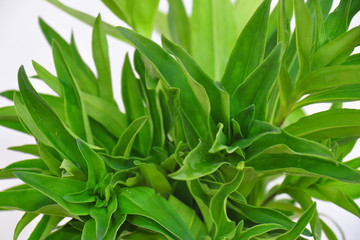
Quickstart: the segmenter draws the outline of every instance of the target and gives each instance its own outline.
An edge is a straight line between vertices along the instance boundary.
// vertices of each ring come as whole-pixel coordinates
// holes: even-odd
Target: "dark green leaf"
[[[206,142],[200,142],[197,147],[190,152],[186,157],[184,161],[184,165],[176,172],[169,175],[171,178],[178,180],[192,180],[212,173],[218,169],[222,165],[227,163],[224,161],[219,161],[221,158],[219,154],[213,154],[209,153],[210,147]]]
[[[15,231],[14,229],[14,234],[13,239],[16,240],[18,239],[18,237],[23,230],[32,220],[38,216],[38,214],[27,212],[26,212],[19,221],[16,226]]]
[[[266,115],[266,104],[267,104],[271,89],[275,83],[278,77],[280,69],[280,61],[282,45],[280,43],[267,58],[254,70],[234,92],[231,99],[232,100],[231,111],[231,116],[235,116],[242,110],[248,107],[253,104],[255,108],[255,119],[264,120]]]
[[[16,146],[7,148],[10,150],[16,151],[29,154],[36,156],[40,156],[39,153],[38,147],[37,145],[27,144],[29,145]]]
[[[152,189],[145,187],[138,187],[134,188],[122,188],[118,196],[119,209],[121,213],[126,214],[134,214],[144,216],[152,219],[167,229],[167,230],[181,239],[187,239],[191,240],[194,239],[190,231],[181,218],[175,211],[166,201],[165,199],[155,193]]]
[[[208,121],[208,116],[207,109],[204,109],[200,99],[195,94],[186,75],[175,60],[155,43],[128,29],[119,27],[118,29],[123,36],[130,40],[145,57],[149,59],[169,85],[180,89],[181,93],[180,94],[181,106],[184,113],[200,137],[205,139],[209,133],[208,128],[204,123]]]
[[[229,94],[232,95],[236,89],[262,61],[265,53],[266,37],[267,28],[271,1],[266,0],[258,7],[256,11],[242,31],[232,51],[226,66],[226,68],[221,80],[222,84]]]
[[[44,215],[33,231],[31,235],[29,236],[28,240],[43,240],[47,238],[47,237],[51,232],[57,225],[62,219],[62,218],[54,216],[52,216]]]

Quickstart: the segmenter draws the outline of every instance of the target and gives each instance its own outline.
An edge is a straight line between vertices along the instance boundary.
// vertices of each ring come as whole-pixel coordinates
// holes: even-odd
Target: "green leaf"
[[[31,240],[42,240],[47,239],[47,237],[51,232],[63,218],[61,217],[52,216],[44,215],[31,234],[28,239]]]
[[[281,229],[285,229],[284,226],[283,226],[279,224],[269,223],[267,224],[259,224],[247,229],[240,234],[239,239],[244,240],[248,240],[254,237],[261,235],[270,231]]]
[[[45,0],[48,2],[77,19],[91,26],[93,26],[93,25],[95,21],[95,17],[69,7],[61,3],[60,1],[56,0]],[[107,23],[104,23],[104,30],[110,35],[120,40],[124,41],[124,38],[118,32],[115,27]]]
[[[57,176],[61,176],[61,168],[60,170],[61,162],[61,158],[58,152],[54,149],[40,142],[38,142],[38,150],[41,158],[44,162],[48,168],[53,174]]]
[[[84,93],[83,92],[82,96],[84,100],[86,111],[90,117],[94,119],[98,122],[102,124],[107,130],[111,132],[114,136],[119,137],[123,132],[127,126],[127,119],[125,114],[121,112],[115,105],[99,97]]]
[[[335,109],[322,112],[307,116],[300,119],[296,122],[286,127],[284,130],[289,133],[296,136],[305,138],[313,140],[320,140],[332,138],[358,137],[360,134],[359,122],[360,116],[360,111],[353,109]]]
[[[131,67],[130,61],[128,55],[126,55],[122,72],[121,89],[122,93],[122,97],[125,109],[129,123],[138,118],[146,115],[146,111],[145,107],[143,103],[142,90],[140,81],[136,78]],[[144,155],[148,155],[151,146],[149,143],[152,139],[152,135],[150,123],[146,122],[138,134],[138,138],[137,139],[140,151]]]
[[[327,159],[334,160],[334,156],[326,147],[319,143],[295,137],[289,134],[285,131],[276,127],[277,131],[271,132],[267,134],[262,135],[251,143],[251,145],[245,150],[245,154],[247,161],[255,157],[263,152],[280,153],[289,153],[305,155],[314,156]],[[254,121],[252,128],[263,128],[262,125],[268,125],[269,129],[271,126],[266,123],[258,121]]]
[[[176,43],[180,45],[190,53],[191,53],[191,35],[190,20],[186,13],[184,5],[182,0],[170,0],[169,3],[168,24],[171,37],[174,41]]]
[[[13,239],[16,240],[18,239],[18,237],[23,230],[32,220],[38,216],[38,214],[27,212],[26,212],[19,221],[16,226],[15,231],[14,229],[14,234]]]
[[[135,187],[133,188],[122,188],[118,196],[118,204],[120,212],[124,214],[131,214],[140,215],[152,219],[168,230],[170,232],[175,235],[181,239],[194,239],[190,231],[181,218],[169,204],[165,199],[155,193],[152,189],[145,187]]]
[[[318,184],[314,184],[307,189],[306,190],[307,193],[311,195],[311,196],[321,200],[328,201],[329,201],[341,207],[342,208],[358,217],[360,217],[360,209],[359,207],[350,196],[345,193],[340,189],[336,187]]]
[[[119,156],[129,157],[132,149],[132,146],[136,136],[144,125],[147,120],[147,116],[143,116],[138,118],[131,123],[128,127],[122,134],[119,139],[112,152],[112,155]]]
[[[294,239],[298,238],[301,234],[306,228],[307,224],[309,223],[313,216],[316,210],[316,203],[314,202],[302,215],[298,220],[291,230],[282,235],[275,239],[279,240],[283,240]]]
[[[107,173],[105,164],[103,160],[95,151],[90,148],[90,146],[83,141],[79,139],[77,141],[77,145],[82,155],[87,163],[88,169],[88,177],[87,188],[90,189],[94,188],[97,184],[99,184],[106,174]]]
[[[64,97],[65,114],[67,122],[71,130],[81,138],[90,142],[91,143],[93,142],[92,135],[88,120],[87,115],[83,106],[83,101],[80,94],[80,91],[76,83],[65,59],[59,45],[54,39],[53,44],[53,54],[55,66],[58,77],[58,79],[62,86]]]
[[[234,222],[228,218],[227,212],[226,207],[227,209],[227,200],[228,196],[238,188],[244,176],[244,171],[240,168],[232,181],[226,183],[222,185],[212,198],[210,202],[210,211],[212,219],[215,225],[215,231],[213,239],[221,239],[232,238],[234,234],[233,230],[235,229],[235,222]]]
[[[168,175],[172,178],[178,180],[191,180],[196,179],[214,172],[222,165],[228,163],[220,160],[221,158],[219,154],[213,154],[209,153],[210,148],[209,144],[201,141],[196,148],[193,149],[186,157],[184,161],[184,165],[176,172]]]
[[[197,215],[194,209],[188,206],[172,195],[171,194],[168,200],[169,203],[175,210],[180,216],[183,220],[184,222],[190,230],[195,239],[203,239],[206,235],[207,233],[205,225]]]
[[[229,101],[229,97],[228,93],[216,85],[214,82],[201,68],[189,54],[180,47],[164,37],[162,37],[162,44],[166,51],[175,56],[182,64],[190,76],[196,81],[204,87],[208,95],[211,107],[211,111],[210,113],[215,122],[215,124],[220,123],[224,123],[226,129],[228,128],[230,116]]]
[[[107,232],[104,237],[104,240],[115,240],[118,232],[120,228],[125,221],[127,217],[126,215],[120,213],[119,209],[117,209],[113,214],[111,219],[110,220],[110,224]]]
[[[167,239],[178,239],[178,238],[166,230],[166,229],[156,222],[148,218],[138,215],[130,215],[129,217],[128,215],[127,221],[136,226],[146,229],[162,234],[164,237],[165,235]]]
[[[65,58],[69,65],[72,74],[74,74],[75,79],[79,85],[80,89],[88,93],[97,95],[97,91],[98,91],[96,83],[96,79],[93,74],[89,68],[81,58],[76,48],[73,38],[70,46],[58,33],[57,33],[48,25],[39,17],[39,22],[41,29],[47,40],[51,46],[54,39],[60,46],[63,52]],[[46,81],[47,82],[52,81],[54,84],[54,79]]]
[[[126,18],[129,25],[137,32],[149,38],[151,37],[154,21],[158,6],[160,0],[149,0],[145,2],[141,0],[127,0],[123,1],[116,1],[120,8],[123,12]]]
[[[316,176],[325,177],[347,182],[360,183],[360,174],[356,171],[345,165],[335,161],[314,157],[301,155],[283,154],[263,154],[251,160],[246,163],[246,166],[252,167],[256,170],[262,172],[284,172],[292,174],[300,174],[308,176]]]
[[[350,55],[353,50],[360,42],[359,37],[360,39],[360,27],[356,27],[344,33],[335,39],[331,41],[317,50],[314,54],[312,58],[312,67],[316,69],[319,68],[324,67],[330,64],[334,61],[346,54]]]
[[[341,34],[347,31],[350,22],[349,17],[350,5],[351,7],[352,0],[341,0],[339,4],[335,10],[326,18],[325,23],[326,37],[330,40],[337,37]]]
[[[8,107],[4,107],[0,108],[0,125],[5,127],[20,131],[21,132],[28,133],[28,131],[23,127],[21,123],[14,107],[12,106],[6,106]]]
[[[67,224],[59,229],[51,233],[47,238],[47,240],[61,240],[65,239],[70,240],[81,240],[81,233],[80,231],[68,226]]]
[[[140,163],[140,162],[135,164],[138,166],[142,176],[145,180],[146,184],[147,185],[166,198],[170,197],[169,196],[173,191],[173,190],[170,184],[164,174],[155,164],[145,163]]]
[[[28,145],[16,146],[7,148],[10,150],[16,151],[29,154],[36,156],[40,156],[39,153],[38,147],[37,145],[29,144]]]
[[[23,67],[21,67],[19,71],[19,85],[20,91],[27,108],[37,128],[41,133],[60,153],[79,167],[79,169],[86,173],[87,167],[85,161],[82,157],[78,149],[68,146],[75,146],[76,141],[72,134],[67,130],[61,121],[56,115],[50,107],[46,103],[36,92],[30,83]]]
[[[312,201],[311,196],[307,194],[304,190],[293,187],[285,187],[285,192],[300,204],[301,208],[305,210],[309,208],[313,203],[313,199]],[[320,240],[321,238],[322,225],[320,219],[319,220],[319,215],[317,211],[315,211],[314,215],[310,222],[312,233],[315,240]],[[300,187],[299,185],[299,188],[303,188],[302,186]]]
[[[176,61],[159,46],[155,43],[128,29],[119,27],[118,29],[123,36],[130,40],[143,55],[152,62],[156,69],[171,87],[179,88],[181,92],[180,95],[181,107],[188,120],[202,139],[206,138],[209,132],[208,127],[204,123],[208,121],[208,116],[207,109],[204,109],[200,101],[195,94],[190,84],[186,75]]]
[[[211,77],[217,81],[220,80],[226,65],[227,61],[237,37],[236,25],[231,2],[228,0],[219,1],[215,0],[202,1],[204,0],[194,0],[193,5],[191,21],[191,52],[193,57],[199,64]]]
[[[317,93],[311,94],[303,99],[299,101],[294,105],[293,109],[297,109],[302,107],[308,105],[315,103],[327,102],[331,103],[348,102],[360,100],[360,84],[348,84],[350,85],[345,85],[333,88],[329,90],[322,91]]]
[[[24,182],[33,187],[37,189],[42,193],[52,199],[68,211],[73,214],[78,215],[89,215],[89,206],[84,204],[70,203],[63,199],[63,197],[69,194],[79,192],[85,189],[86,183],[82,181],[75,180],[66,178],[61,178],[32,173],[16,172],[15,175]]]
[[[32,63],[33,67],[37,74],[36,78],[38,78],[44,81],[54,92],[58,94],[58,96],[62,96],[63,95],[63,91],[61,85],[56,77],[35,61],[32,61]]]
[[[280,43],[267,58],[254,70],[234,92],[231,99],[232,100],[231,111],[231,116],[235,116],[242,110],[248,107],[253,104],[255,108],[255,114],[254,119],[264,120],[266,115],[266,106],[270,93],[270,91],[275,83],[278,77],[280,69],[280,61],[282,46]]]
[[[92,42],[92,48],[93,56],[98,75],[98,82],[99,94],[101,98],[111,102],[113,101],[113,96],[111,79],[110,64],[108,53],[108,46],[106,36],[101,19],[100,13],[94,23],[93,29]]]
[[[103,238],[109,229],[111,221],[111,218],[113,214],[117,208],[117,201],[116,197],[113,197],[109,202],[107,206],[105,207],[97,207],[95,206],[90,209],[90,216],[95,219],[96,225],[96,239],[103,239]]]
[[[270,7],[270,0],[265,0],[258,8],[244,28],[238,38],[234,48],[233,48],[225,69],[224,75],[222,76],[221,83],[229,94],[232,95],[236,89],[250,74],[262,61],[265,53],[266,37]]]
[[[235,2],[234,9],[234,16],[242,16],[240,17],[236,17],[235,19],[237,27],[237,32],[241,33],[243,29],[253,15],[256,10],[258,7],[262,2],[262,0],[255,0],[251,1],[243,0],[238,0]]]
[[[36,211],[45,206],[49,205],[54,204],[54,201],[49,198],[38,191],[34,189],[22,189],[18,190],[15,190],[0,192],[0,208],[11,209],[21,210],[23,211],[32,212]]]
[[[271,208],[261,207],[249,205],[240,201],[236,201],[236,207],[235,211],[238,211],[243,214],[247,218],[256,223],[267,223],[278,224],[286,228],[286,229],[290,229],[296,224],[285,215],[279,211],[275,210]]]
[[[96,233],[96,223],[94,219],[91,219],[87,220],[83,229],[81,237],[81,240],[96,239],[98,239]]]
[[[300,67],[297,79],[301,79],[310,72],[310,59],[312,50],[313,40],[313,26],[312,15],[304,0],[294,0],[295,17],[296,27],[296,42],[297,50],[299,61],[299,67]]]

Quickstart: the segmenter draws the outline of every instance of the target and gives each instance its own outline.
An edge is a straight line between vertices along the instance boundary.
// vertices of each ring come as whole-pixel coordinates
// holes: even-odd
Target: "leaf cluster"
[[[325,0],[281,0],[270,13],[270,1],[193,0],[191,17],[187,15],[182,0],[169,0],[169,14],[157,11],[159,0],[101,0],[113,13],[132,28],[115,27],[102,21],[100,15],[96,18],[69,7],[56,0],[47,1],[80,20],[93,26],[92,49],[96,73],[89,68],[79,53],[73,37],[67,42],[43,20],[38,22],[52,49],[56,74],[52,74],[35,61],[33,66],[37,74],[34,78],[43,81],[54,91],[54,95],[37,93],[22,66],[18,73],[19,90],[7,91],[0,94],[14,102],[14,106],[0,108],[0,125],[34,136],[37,144],[11,147],[16,151],[32,154],[34,158],[13,163],[0,170],[0,179],[19,178],[25,183],[0,193],[0,210],[20,210],[25,212],[15,229],[14,240],[36,216],[41,215],[41,219],[28,239],[108,239],[213,239],[218,240],[235,239],[301,239],[305,236],[320,239],[323,232],[330,239],[338,239],[333,231],[319,215],[314,199],[330,201],[360,218],[360,208],[353,200],[360,197],[360,159],[344,161],[344,157],[351,151],[360,135],[360,110],[342,108],[342,102],[360,100],[360,63],[358,54],[351,54],[360,43],[360,27],[348,29],[353,16],[360,10],[360,3],[355,0],[341,0],[335,11],[329,12],[333,1]],[[133,45],[136,49],[133,56],[126,55],[122,70],[121,91],[125,112],[121,111],[114,99],[106,35],[111,35]],[[307,116],[300,107],[319,102],[333,103],[329,110]],[[149,39],[154,28],[162,34],[161,46]],[[290,21],[294,16],[296,24],[295,30],[291,30]],[[66,217],[72,218],[66,224],[58,225]],[[270,189],[271,182],[276,179],[279,183]]]

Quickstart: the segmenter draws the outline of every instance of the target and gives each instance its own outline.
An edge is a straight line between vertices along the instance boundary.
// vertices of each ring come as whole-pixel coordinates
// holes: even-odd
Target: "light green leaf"
[[[350,23],[349,16],[350,7],[352,3],[352,0],[341,0],[339,4],[335,10],[332,13],[328,15],[325,21],[325,25],[326,35],[327,39],[332,40],[332,39],[337,37],[341,34],[347,31]]]
[[[296,27],[296,42],[297,50],[299,61],[299,67],[300,67],[297,79],[301,79],[310,72],[310,59],[312,50],[313,40],[313,26],[312,15],[304,0],[294,0],[295,17]]]
[[[196,179],[214,172],[222,165],[228,163],[220,160],[221,158],[219,154],[213,154],[209,153],[210,148],[209,144],[204,142],[200,142],[197,147],[192,150],[186,157],[184,161],[184,165],[176,172],[169,175],[171,178],[178,180],[191,180]]]
[[[246,166],[252,167],[256,170],[262,172],[284,172],[292,174],[299,174],[309,176],[313,176],[330,178],[346,182],[360,183],[360,174],[356,171],[345,165],[332,160],[328,160],[320,158],[308,156],[287,154],[263,154],[251,160],[246,163]]]
[[[193,57],[199,64],[214,80],[219,81],[223,73],[225,66],[237,37],[235,18],[233,14],[233,6],[229,0],[218,1],[216,0],[194,0],[191,19],[191,52]]]
[[[174,42],[180,45],[185,49],[186,49],[188,53],[191,53],[191,35],[190,20],[186,13],[184,5],[182,0],[170,0],[169,3],[168,24],[170,33],[172,38]]]
[[[344,33],[335,39],[331,41],[317,50],[314,54],[312,58],[312,67],[316,69],[319,68],[324,67],[330,64],[331,66],[331,62],[335,61],[339,58],[346,54],[350,55],[353,50],[360,42],[359,37],[360,39],[360,27],[356,27]],[[344,61],[347,58],[345,57]]]
[[[236,89],[262,61],[265,53],[266,37],[270,7],[270,1],[266,0],[259,6],[254,14],[244,28],[238,38],[234,48],[233,48],[225,69],[224,75],[222,76],[221,83],[229,94],[232,95]]]
[[[122,134],[119,139],[113,150],[112,155],[119,156],[129,157],[132,149],[132,146],[136,136],[139,132],[147,120],[147,116],[143,116],[138,118],[131,123],[128,127]]]
[[[93,29],[92,42],[92,48],[93,56],[98,75],[97,79],[98,83],[99,94],[101,98],[111,102],[113,101],[113,96],[111,79],[110,64],[108,53],[108,46],[106,36],[101,19],[100,13],[94,23]]]
[[[360,118],[360,111],[353,109],[335,109],[322,112],[307,116],[300,119],[296,122],[286,127],[284,130],[289,133],[296,136],[305,138],[313,140],[320,140],[330,138],[358,137],[360,134],[359,120]]]
[[[152,189],[145,187],[136,187],[132,188],[122,188],[118,196],[118,201],[119,211],[124,214],[134,214],[139,215],[150,218],[158,223],[162,226],[166,228],[167,230],[181,239],[188,239],[190,240],[194,239],[190,231],[181,218],[169,204],[164,198],[156,194]]]
[[[46,0],[46,1],[65,12],[77,19],[91,26],[93,26],[93,25],[95,21],[95,17],[69,7],[61,3],[60,1],[56,0]],[[119,34],[115,27],[107,23],[104,23],[104,30],[110,35],[120,40],[125,41],[123,37]]]
[[[295,86],[295,99],[293,100],[298,100],[302,95],[310,93],[314,93],[329,89],[334,87],[338,87],[342,85],[353,84],[359,84],[360,70],[359,66],[355,66],[349,65],[351,66],[333,66],[320,69],[313,72],[308,75],[304,78],[298,81]]]
[[[253,15],[256,10],[258,7],[262,2],[262,0],[255,0],[251,1],[243,0],[236,0],[234,7],[234,14],[238,33],[241,33],[243,29]]]

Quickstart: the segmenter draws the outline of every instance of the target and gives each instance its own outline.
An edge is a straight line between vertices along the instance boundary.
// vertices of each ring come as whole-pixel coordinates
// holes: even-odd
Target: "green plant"
[[[52,47],[57,77],[37,63],[33,63],[37,76],[53,89],[57,96],[36,93],[22,66],[18,72],[19,91],[8,91],[0,94],[14,101],[14,107],[0,108],[0,125],[35,136],[37,144],[14,147],[15,150],[35,155],[36,159],[18,161],[1,170],[0,178],[20,178],[25,184],[0,192],[0,206],[2,210],[14,209],[26,211],[15,230],[14,240],[27,224],[37,216],[44,214],[29,239],[285,239],[302,239],[301,235],[320,239],[322,230],[329,239],[337,239],[334,233],[319,216],[313,198],[329,201],[360,217],[360,207],[352,200],[360,197],[360,159],[343,162],[343,158],[351,151],[360,133],[360,110],[342,109],[342,102],[359,100],[360,72],[360,54],[350,55],[360,43],[360,26],[348,31],[349,22],[360,9],[360,1],[343,0],[333,12],[329,13],[332,2],[327,0],[293,1],[281,0],[270,15],[270,0],[245,1],[239,0],[233,5],[229,0],[194,1],[191,19],[187,15],[181,0],[169,0],[170,8],[168,16],[157,11],[158,0],[102,0],[113,12],[136,31],[112,26],[90,16],[67,7],[56,0],[46,0],[72,15],[93,26],[93,53],[97,74],[93,73],[82,59],[73,40],[69,44],[41,19],[39,24]],[[106,33],[133,44],[136,48],[132,63],[126,55],[122,73],[122,96],[126,112],[121,112],[113,99]],[[306,116],[300,107],[319,102],[333,102],[330,110]],[[154,25],[163,34],[161,47],[149,39]],[[286,175],[280,184],[268,190],[269,182]],[[295,32],[289,28],[294,9],[296,25]],[[63,226],[57,224],[65,217],[73,218]],[[284,192],[287,197],[275,198]]]

